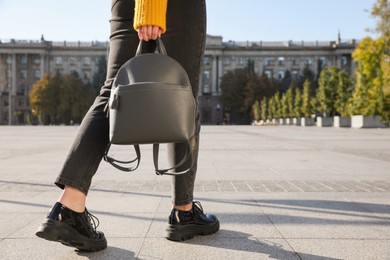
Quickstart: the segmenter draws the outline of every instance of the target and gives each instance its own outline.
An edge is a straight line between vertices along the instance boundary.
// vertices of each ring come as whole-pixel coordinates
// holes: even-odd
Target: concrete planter
[[[278,119],[272,119],[272,124],[274,125],[278,125],[279,121]]]
[[[316,125],[319,127],[328,127],[333,126],[333,118],[331,117],[317,117],[316,120]]]
[[[360,115],[354,115],[356,116],[352,116],[351,127],[354,128],[383,128],[387,127],[386,123],[382,122],[381,121],[381,116],[379,115],[366,116]]]
[[[282,120],[282,125],[287,125],[287,120],[288,119],[284,118]]]
[[[315,122],[314,118],[306,118],[302,117],[301,120],[301,126],[314,126],[315,124]]]
[[[281,125],[283,125],[283,119],[281,118],[278,119],[278,124]]]
[[[293,124],[292,119],[293,118],[287,118],[286,121],[287,126],[288,125],[292,125]]]
[[[333,126],[336,127],[351,127],[351,117],[345,117],[335,116],[333,119]]]
[[[293,118],[293,124],[297,126],[300,126],[301,124],[301,118]]]

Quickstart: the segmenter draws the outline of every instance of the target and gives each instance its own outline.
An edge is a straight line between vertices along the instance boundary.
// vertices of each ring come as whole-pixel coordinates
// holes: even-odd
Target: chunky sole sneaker
[[[199,235],[210,235],[217,232],[219,229],[219,222],[217,219],[217,221],[209,225],[186,224],[182,225],[176,224],[170,224],[166,230],[167,231],[166,238],[173,241],[183,241],[188,240],[194,238],[194,236]]]
[[[103,236],[99,239],[91,239],[86,237],[82,235],[75,229],[69,225],[60,221],[55,220],[47,218],[45,222],[39,227],[36,233],[37,236],[46,240],[60,242],[64,245],[74,247],[80,250],[89,251],[97,251],[105,249],[107,246],[107,242],[105,237]]]

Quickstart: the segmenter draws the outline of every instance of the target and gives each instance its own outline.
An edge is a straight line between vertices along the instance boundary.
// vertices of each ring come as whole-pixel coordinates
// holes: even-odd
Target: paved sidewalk
[[[200,237],[181,243],[168,241],[163,237],[170,208],[170,182],[168,176],[157,176],[153,173],[151,146],[141,146],[143,156],[140,169],[133,173],[122,173],[103,161],[96,175],[88,199],[88,209],[100,219],[99,230],[105,231],[108,241],[108,249],[95,253],[78,252],[72,248],[40,239],[33,234],[61,192],[52,183],[60,169],[78,127],[55,126],[15,127],[0,126],[0,259],[219,259],[312,259],[316,260],[339,259],[390,259],[390,129],[348,129],[282,126],[255,127],[251,126],[204,126],[202,130],[198,177],[196,185],[196,199],[201,201],[205,211],[216,214],[220,218],[221,226],[219,233],[206,237]],[[115,155],[125,156],[127,152],[123,148],[114,150]]]

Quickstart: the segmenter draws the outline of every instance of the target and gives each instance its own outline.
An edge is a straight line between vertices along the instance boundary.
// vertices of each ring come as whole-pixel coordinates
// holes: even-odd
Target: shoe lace
[[[88,219],[95,234],[97,227],[98,227],[100,223],[98,218],[91,213],[86,209],[85,208],[85,212]]]
[[[198,201],[194,201],[193,204],[193,206],[196,206],[203,214],[203,208],[200,202]]]

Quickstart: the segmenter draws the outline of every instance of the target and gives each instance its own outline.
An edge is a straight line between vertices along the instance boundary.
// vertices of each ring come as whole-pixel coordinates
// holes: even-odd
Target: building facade
[[[222,122],[223,114],[223,109],[219,99],[221,93],[220,84],[222,76],[227,72],[239,68],[244,68],[249,60],[254,62],[255,72],[259,75],[265,74],[276,79],[283,79],[288,69],[293,77],[298,77],[300,73],[305,67],[309,67],[315,74],[318,70],[318,66],[335,66],[345,69],[352,74],[355,68],[351,56],[356,46],[356,41],[342,42],[339,37],[336,41],[324,42],[228,42],[223,42],[220,36],[207,36],[203,68],[198,94],[201,119],[204,124],[218,124]],[[108,42],[55,42],[47,41],[42,38],[40,41],[28,41],[18,40],[0,41],[0,124],[28,124],[31,113],[29,106],[29,93],[33,84],[45,73],[53,73],[68,74],[76,71],[84,82],[90,82],[98,69],[98,62],[101,57],[108,56]]]

